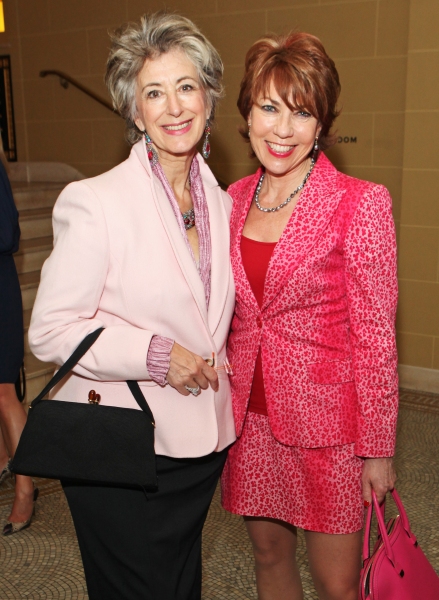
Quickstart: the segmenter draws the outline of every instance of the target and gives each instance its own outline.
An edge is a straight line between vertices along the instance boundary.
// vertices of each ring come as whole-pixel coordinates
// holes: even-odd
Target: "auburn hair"
[[[237,105],[241,114],[246,121],[246,126],[239,129],[244,138],[249,142],[249,135],[247,123],[252,106],[262,96],[267,96],[272,82],[278,94],[291,110],[306,110],[318,120],[321,126],[319,138],[319,146],[323,151],[334,143],[336,137],[331,134],[331,127],[338,114],[337,103],[341,89],[337,70],[334,62],[327,54],[320,40],[311,34],[300,32],[292,32],[286,35],[269,35],[255,42],[247,53],[245,61],[245,73],[241,83]]]

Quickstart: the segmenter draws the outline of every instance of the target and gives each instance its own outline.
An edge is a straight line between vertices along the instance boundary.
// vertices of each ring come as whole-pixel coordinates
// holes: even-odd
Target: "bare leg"
[[[26,421],[26,412],[16,396],[14,384],[1,383],[0,386],[0,424],[3,438],[11,458],[13,457],[22,431]],[[15,522],[23,522],[29,519],[32,514],[33,506],[33,483],[30,477],[16,475],[15,496],[13,505],[9,520]]]
[[[0,472],[1,472],[8,462],[9,458],[9,454],[0,428]]]
[[[360,570],[362,531],[344,535],[335,535],[306,531],[305,535],[311,573],[320,600],[357,600]]]
[[[258,600],[303,600],[303,594],[299,571],[296,563],[297,531],[295,527],[276,519],[245,517],[245,522],[253,547],[256,566],[256,576],[258,595]]]

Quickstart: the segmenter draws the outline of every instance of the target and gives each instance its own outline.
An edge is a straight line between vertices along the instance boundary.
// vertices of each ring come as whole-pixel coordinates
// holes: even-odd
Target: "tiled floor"
[[[36,517],[30,529],[12,537],[0,539],[0,600],[19,599],[84,599],[88,597],[85,589],[81,563],[73,527],[63,493],[55,481],[39,480],[41,496],[38,501]],[[399,477],[397,487],[404,502],[413,528],[423,549],[439,573],[439,397],[402,391],[396,463]],[[252,557],[248,540],[241,519],[222,510],[217,492],[205,527],[204,546],[204,600],[248,600],[256,598]],[[299,540],[298,558],[304,584],[305,599],[309,600],[317,598],[310,578],[302,535]],[[12,496],[12,485],[7,481],[0,490],[0,522],[6,519]],[[389,503],[389,514],[395,510]]]

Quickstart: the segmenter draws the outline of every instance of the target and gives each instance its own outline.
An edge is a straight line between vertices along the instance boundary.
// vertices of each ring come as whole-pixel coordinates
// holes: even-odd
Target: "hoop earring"
[[[143,132],[147,150],[147,155],[151,165],[151,167],[154,167],[158,162],[158,156],[157,152],[153,146],[152,141],[146,131]]]
[[[202,153],[203,157],[207,160],[209,158],[211,150],[209,139],[209,138],[211,131],[209,119],[208,119],[206,123],[205,129],[204,131],[205,137],[202,148]]]

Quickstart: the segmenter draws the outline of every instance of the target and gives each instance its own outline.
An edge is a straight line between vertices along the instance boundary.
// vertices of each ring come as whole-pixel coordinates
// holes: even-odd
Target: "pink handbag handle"
[[[396,569],[397,567],[392,548],[389,539],[384,519],[384,509],[385,501],[380,508],[375,492],[372,489],[372,495],[373,503],[369,506],[366,519],[365,532],[363,547],[363,561],[367,560],[370,556],[369,543],[373,507],[377,517],[378,527],[385,549],[386,555]],[[409,537],[416,544],[416,538],[411,531],[410,526],[406,512],[399,496],[395,489],[391,491],[391,493],[394,501],[397,506],[403,527]]]
[[[370,503],[368,509],[366,517],[365,528],[365,532],[363,542],[363,564],[370,556],[370,537],[371,525],[373,513],[373,503]],[[382,514],[383,521],[385,518],[385,505],[386,507],[385,498],[379,507],[379,509]]]
[[[369,559],[370,555],[370,535],[371,525],[373,510],[373,506],[371,503],[368,508],[366,517],[365,530],[363,542],[363,555],[362,557],[363,561],[363,565]]]

